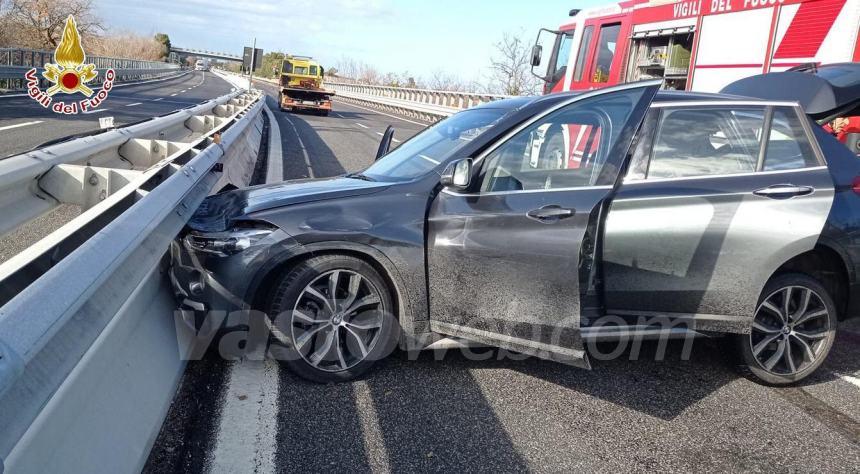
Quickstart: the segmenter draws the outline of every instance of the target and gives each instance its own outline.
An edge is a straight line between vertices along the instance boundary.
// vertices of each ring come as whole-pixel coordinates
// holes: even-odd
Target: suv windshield
[[[479,108],[461,112],[435,124],[401,145],[365,170],[362,174],[374,180],[383,181],[405,181],[424,175],[446,160],[455,152],[480,135],[507,113],[507,109]]]

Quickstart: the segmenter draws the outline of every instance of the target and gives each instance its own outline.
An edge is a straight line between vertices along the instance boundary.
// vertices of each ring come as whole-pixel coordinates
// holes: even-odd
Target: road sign
[[[248,47],[244,47],[243,56],[243,69],[248,71],[253,60],[254,68],[255,70],[260,68],[262,62],[263,50],[259,48]]]

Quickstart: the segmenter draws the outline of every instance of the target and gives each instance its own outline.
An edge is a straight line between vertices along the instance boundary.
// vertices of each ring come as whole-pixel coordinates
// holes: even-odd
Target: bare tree
[[[489,86],[492,91],[503,94],[512,95],[526,95],[538,93],[539,80],[530,73],[530,51],[529,44],[523,38],[523,33],[518,34],[504,33],[502,40],[495,44],[496,52],[491,59],[490,67],[491,73]]]
[[[87,48],[87,53],[94,56],[103,56],[132,59],[158,61],[164,59],[164,45],[152,37],[137,35],[133,33],[121,33],[107,36],[98,36],[90,37]]]
[[[5,0],[7,12],[3,19],[17,29],[16,33],[21,36],[17,41],[19,46],[50,49],[55,49],[60,40],[65,22],[69,15],[74,15],[79,33],[86,38],[100,34],[103,30],[101,20],[95,15],[92,0]]]
[[[456,76],[440,70],[436,70],[431,75],[426,84],[428,88],[435,90],[439,90],[460,92],[465,91],[467,87],[463,80]]]

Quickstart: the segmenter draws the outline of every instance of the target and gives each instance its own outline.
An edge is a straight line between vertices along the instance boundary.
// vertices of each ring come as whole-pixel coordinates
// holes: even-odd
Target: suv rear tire
[[[815,279],[807,275],[796,273],[776,275],[766,284],[759,301],[749,334],[735,336],[736,344],[742,360],[741,370],[748,376],[756,381],[769,385],[787,385],[799,382],[817,370],[827,357],[835,339],[837,320],[836,307],[827,289]]]

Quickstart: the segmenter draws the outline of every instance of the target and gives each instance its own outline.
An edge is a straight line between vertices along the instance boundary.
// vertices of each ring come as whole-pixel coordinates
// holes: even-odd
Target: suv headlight
[[[186,246],[190,249],[199,252],[212,254],[223,257],[239,253],[249,248],[268,236],[277,229],[271,228],[245,228],[224,232],[204,234],[194,233],[189,233],[184,240]]]

